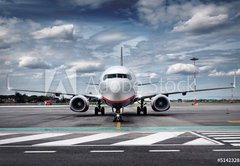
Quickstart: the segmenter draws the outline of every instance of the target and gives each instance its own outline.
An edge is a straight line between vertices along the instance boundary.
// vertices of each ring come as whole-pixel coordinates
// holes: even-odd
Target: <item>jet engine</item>
[[[86,97],[82,96],[83,95],[79,95],[74,97],[70,100],[70,109],[75,112],[86,112],[88,110],[89,106],[89,102]]]
[[[165,96],[160,94],[152,98],[151,103],[152,109],[157,112],[161,112],[166,111],[170,108],[170,100]]]

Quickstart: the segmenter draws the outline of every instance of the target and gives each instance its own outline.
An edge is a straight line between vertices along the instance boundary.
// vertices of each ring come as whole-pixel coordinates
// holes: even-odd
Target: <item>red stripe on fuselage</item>
[[[102,97],[104,101],[105,99],[106,101],[111,103],[114,104],[118,104],[128,102],[128,101],[133,99],[135,96],[132,96],[128,98],[123,100],[115,101],[108,99],[104,97]]]

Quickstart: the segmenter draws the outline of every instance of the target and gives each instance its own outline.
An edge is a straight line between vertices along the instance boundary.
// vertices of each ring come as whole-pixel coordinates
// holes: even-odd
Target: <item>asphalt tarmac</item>
[[[124,122],[118,123],[112,122],[113,116],[110,108],[106,107],[106,115],[95,116],[92,106],[88,112],[78,114],[70,111],[68,106],[0,106],[0,165],[217,165],[240,165],[240,104],[205,104],[193,106],[188,103],[174,103],[170,110],[161,113],[155,112],[148,105],[148,115],[136,116],[136,106],[126,107],[123,117]]]

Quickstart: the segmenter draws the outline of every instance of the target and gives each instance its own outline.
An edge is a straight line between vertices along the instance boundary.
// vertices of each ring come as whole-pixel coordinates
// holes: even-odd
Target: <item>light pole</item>
[[[199,60],[198,58],[194,57],[189,60],[193,61],[193,64],[195,68],[194,71],[194,91],[196,91],[196,85],[197,87],[196,82],[196,73],[197,75],[196,66],[196,61]],[[197,105],[197,101],[196,97],[195,97],[193,105]]]

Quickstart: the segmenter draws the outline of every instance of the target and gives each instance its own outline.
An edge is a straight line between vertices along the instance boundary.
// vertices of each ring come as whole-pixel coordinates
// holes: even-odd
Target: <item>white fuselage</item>
[[[99,91],[102,97],[102,98],[106,103],[108,105],[115,108],[121,108],[133,103],[136,96],[137,88],[136,78],[133,72],[127,68],[123,66],[113,66],[104,71],[100,79],[100,82]]]

